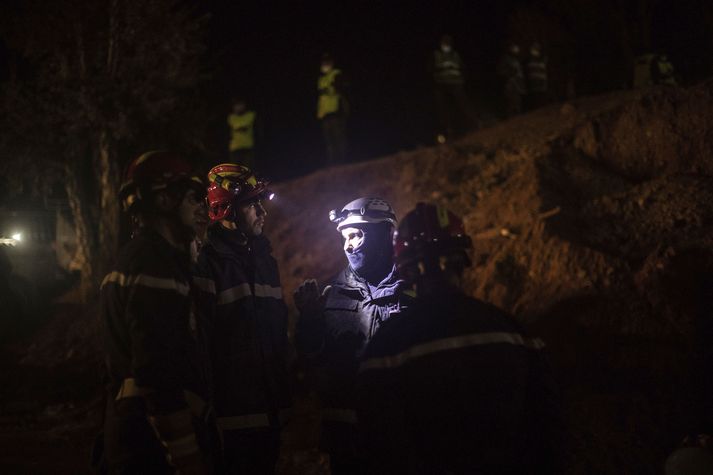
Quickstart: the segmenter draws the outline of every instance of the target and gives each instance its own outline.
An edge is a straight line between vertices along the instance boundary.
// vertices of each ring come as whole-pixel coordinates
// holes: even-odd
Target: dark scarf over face
[[[364,234],[363,242],[359,247],[354,249],[352,253],[345,252],[351,268],[361,277],[374,286],[378,285],[390,272],[393,266],[392,254],[393,250],[391,238],[391,225],[388,223],[377,223],[375,224],[362,224],[353,226],[362,230]]]

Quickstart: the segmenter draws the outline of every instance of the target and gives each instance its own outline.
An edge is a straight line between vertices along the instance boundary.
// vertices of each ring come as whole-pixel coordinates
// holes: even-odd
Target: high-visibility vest
[[[254,146],[254,124],[256,115],[254,111],[247,111],[242,114],[229,114],[227,121],[231,129],[231,139],[229,149],[231,151],[247,149],[252,149]]]
[[[676,81],[674,75],[674,67],[670,61],[666,60],[659,59],[657,65],[659,73],[659,83],[661,84],[676,85]]]
[[[448,52],[445,52],[439,49],[434,51],[434,79],[437,84],[459,85],[464,83],[464,79],[462,71],[462,62],[459,54],[452,50]]]
[[[547,92],[547,68],[545,59],[535,58],[531,58],[527,64],[527,74],[528,84],[530,92]]]
[[[319,94],[317,110],[317,118],[321,119],[330,114],[338,112],[340,108],[340,101],[341,97],[335,86],[336,77],[342,72],[338,69],[333,69],[328,72],[320,76],[318,80],[318,90]]]

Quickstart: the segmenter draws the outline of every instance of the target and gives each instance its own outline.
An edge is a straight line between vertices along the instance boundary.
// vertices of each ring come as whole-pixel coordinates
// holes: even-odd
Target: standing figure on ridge
[[[256,115],[255,111],[248,109],[243,99],[237,99],[233,104],[232,112],[228,115],[227,122],[231,132],[229,145],[230,159],[233,162],[238,163],[252,169],[255,167],[255,137]]]
[[[345,94],[346,82],[341,70],[335,67],[333,58],[325,53],[322,58],[320,70],[321,74],[318,80],[318,92],[317,117],[321,124],[325,145],[327,166],[337,165],[345,163],[347,158],[347,145],[346,124],[349,114],[349,105]]]
[[[520,59],[520,47],[516,44],[510,44],[505,54],[498,64],[498,75],[502,78],[503,84],[503,90],[506,107],[506,117],[510,117],[522,113],[522,98],[526,91],[525,86],[525,79]]]
[[[441,39],[439,47],[433,53],[432,67],[434,86],[434,96],[438,121],[437,142],[442,143],[452,139],[456,132],[461,132],[466,128],[476,125],[470,104],[464,88],[465,81],[464,66],[461,56],[453,47],[453,38],[449,35],[444,35]]]
[[[541,107],[547,104],[548,98],[548,83],[547,58],[543,55],[541,45],[536,42],[531,45],[529,52],[529,56],[526,65],[527,84],[528,94],[528,110],[533,110]]]

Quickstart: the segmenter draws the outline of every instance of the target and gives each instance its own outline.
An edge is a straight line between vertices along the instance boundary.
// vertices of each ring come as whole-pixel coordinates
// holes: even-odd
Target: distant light
[[[270,192],[268,195],[268,200],[272,200],[275,196],[275,193],[274,192]]]
[[[11,238],[14,240],[19,242],[22,241],[22,234],[20,233],[16,233],[11,236]]]

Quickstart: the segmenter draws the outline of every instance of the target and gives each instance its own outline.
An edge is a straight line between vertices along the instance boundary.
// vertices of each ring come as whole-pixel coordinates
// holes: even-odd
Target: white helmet
[[[354,200],[345,205],[339,213],[336,209],[330,211],[329,216],[330,221],[337,224],[337,230],[356,224],[365,224],[389,222],[392,226],[396,226],[397,222],[394,210],[388,202],[379,198],[367,198],[363,197]]]

